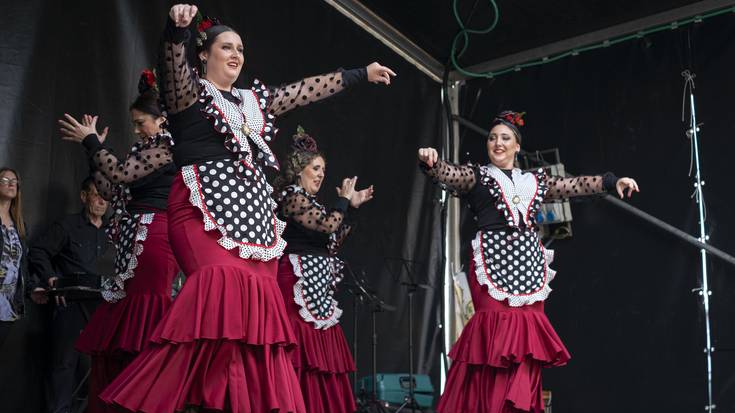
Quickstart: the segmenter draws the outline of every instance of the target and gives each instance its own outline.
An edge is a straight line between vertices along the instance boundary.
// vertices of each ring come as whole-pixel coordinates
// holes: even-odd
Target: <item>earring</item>
[[[201,61],[202,63],[202,67],[203,75],[206,75],[206,67],[207,61],[206,59],[202,59]]]

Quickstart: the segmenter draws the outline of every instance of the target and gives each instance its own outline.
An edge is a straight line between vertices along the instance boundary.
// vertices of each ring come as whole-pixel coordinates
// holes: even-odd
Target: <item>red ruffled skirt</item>
[[[452,362],[444,392],[436,409],[442,413],[492,413],[543,412],[541,377],[541,368],[560,366],[568,362],[570,355],[544,313],[544,302],[518,307],[512,307],[491,297],[485,288],[477,282],[474,265],[471,261],[468,279],[476,312],[467,324],[449,354]]]
[[[137,257],[138,264],[134,271],[134,277],[127,280],[125,284],[126,297],[115,303],[104,302],[98,306],[76,343],[76,349],[92,356],[88,412],[94,413],[111,411],[98,399],[98,395],[146,345],[158,323],[171,305],[171,284],[179,270],[168,240],[168,226],[166,213],[160,212],[155,214],[153,221],[147,225],[148,235],[142,243],[144,251]]]
[[[325,330],[314,328],[313,324],[304,321],[299,312],[300,308],[294,301],[294,285],[297,280],[287,254],[280,259],[278,270],[278,283],[286,305],[287,313],[295,334],[298,347],[292,354],[292,361],[299,379],[308,413],[353,413],[356,407],[349,375],[355,369],[355,364],[341,326],[337,324]]]
[[[236,250],[228,251],[217,244],[220,233],[204,231],[201,212],[190,204],[188,191],[180,175],[174,181],[169,197],[169,239],[180,266],[187,276],[187,280],[168,313],[163,318],[154,332],[149,345],[99,396],[106,402],[130,411],[154,413],[167,413],[184,410],[188,406],[197,406],[207,410],[239,412],[305,412],[299,384],[289,354],[295,341],[276,280],[277,260],[265,262],[240,259]]]

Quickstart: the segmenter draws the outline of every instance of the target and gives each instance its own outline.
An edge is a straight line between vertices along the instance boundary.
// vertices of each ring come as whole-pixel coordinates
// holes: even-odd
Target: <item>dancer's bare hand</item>
[[[630,198],[633,192],[640,192],[637,182],[634,179],[625,177],[618,180],[616,184],[616,188],[617,192],[621,199],[626,195],[626,189],[627,191],[627,197]]]
[[[418,151],[418,159],[429,167],[432,168],[438,160],[438,152],[433,148],[420,148]]]
[[[81,143],[85,137],[91,134],[96,134],[96,130],[92,127],[79,123],[75,118],[70,115],[65,113],[64,115],[64,119],[59,119],[58,122],[60,126],[60,131],[62,134],[62,139],[74,142]]]
[[[343,179],[341,187],[336,188],[338,196],[346,198],[351,201],[355,192],[355,187],[357,178],[356,176],[352,178],[347,178]]]
[[[396,73],[389,68],[380,64],[381,63],[374,62],[366,67],[367,71],[367,77],[369,82],[374,83],[382,83],[386,85],[390,85],[391,81],[391,76],[396,76]]]
[[[363,204],[368,201],[372,199],[374,195],[374,188],[372,185],[367,188],[363,189],[364,190],[355,191],[351,199],[350,205],[354,208],[359,208]]]
[[[96,116],[85,114],[82,120],[82,124],[86,126],[92,127],[97,135],[100,143],[104,143],[107,135],[109,131],[109,127],[105,127],[102,133],[97,132],[96,126],[99,116],[95,115]]]
[[[169,16],[176,26],[184,28],[189,26],[196,15],[198,10],[197,6],[193,5],[185,4],[177,4],[172,6],[169,13]]]

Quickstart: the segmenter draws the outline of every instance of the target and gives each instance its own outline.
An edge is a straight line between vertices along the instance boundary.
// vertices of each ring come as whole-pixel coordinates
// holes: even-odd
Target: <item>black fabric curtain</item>
[[[440,146],[441,110],[440,87],[322,1],[275,1],[263,2],[198,1],[202,10],[239,30],[245,43],[246,60],[241,87],[258,78],[271,85],[342,67],[352,68],[377,60],[397,70],[398,76],[389,88],[363,84],[335,99],[293,112],[279,120],[280,133],[275,144],[277,154],[284,155],[297,124],[305,127],[326,154],[328,175],[321,196],[328,202],[342,177],[357,175],[360,186],[375,184],[376,198],[360,210],[358,226],[342,254],[358,274],[364,273],[381,298],[398,308],[396,312],[378,314],[378,369],[382,372],[407,372],[407,293],[400,283],[410,274],[429,287],[418,290],[415,306],[417,371],[430,374],[436,388],[439,383],[441,276],[440,260],[441,230],[437,191],[416,169],[415,151],[419,146]],[[728,232],[733,226],[730,159],[735,150],[729,113],[735,86],[730,80],[735,54],[731,16],[722,16],[688,28],[671,31],[490,80],[471,80],[463,90],[463,114],[486,126],[494,113],[507,108],[528,112],[523,144],[527,151],[558,147],[570,173],[598,173],[607,170],[637,178],[643,192],[631,203],[689,232],[697,234],[697,217],[689,171],[690,148],[681,119],[683,69],[696,72],[698,115],[702,126],[702,159],[711,243],[726,251],[735,251],[735,242]],[[553,391],[555,410],[567,412],[598,412],[701,411],[706,403],[701,300],[691,290],[700,286],[699,252],[690,246],[620,210],[600,201],[574,203],[573,238],[555,242],[557,275],[546,311],[574,357],[568,367],[546,371],[544,387]],[[0,91],[4,103],[0,109],[0,164],[19,169],[31,239],[59,216],[79,209],[78,186],[88,171],[81,148],[61,140],[55,122],[63,114],[99,113],[102,125],[111,126],[110,144],[122,154],[133,140],[126,109],[134,96],[140,69],[153,66],[158,42],[170,4],[153,7],[145,1],[57,2],[32,0],[3,4],[6,18],[0,28]],[[732,321],[735,296],[735,270],[713,258],[709,261],[714,345],[715,397],[718,411],[735,411],[735,325]],[[0,369],[3,378],[14,377],[19,391],[2,390],[6,411],[40,411],[42,407],[42,372],[47,347],[42,309],[29,305],[29,317],[17,323],[15,340],[2,361],[20,355],[26,359],[23,370]],[[360,376],[369,374],[369,314],[364,307],[358,312],[358,367]],[[486,163],[484,138],[464,130],[461,147],[468,160]],[[342,321],[348,340],[352,340],[352,297],[343,289],[339,295],[344,313]],[[466,215],[463,221],[464,237],[471,238],[471,223]],[[473,102],[480,88],[483,92],[476,107]],[[410,271],[401,268],[405,259]]]
[[[690,144],[684,133],[689,124],[682,122],[683,69],[695,72],[697,113],[701,126],[700,145],[710,243],[730,253],[735,252],[735,241],[729,231],[735,227],[731,193],[733,141],[731,110],[735,88],[731,78],[735,58],[733,17],[725,15],[685,29],[664,32],[642,39],[489,80],[473,80],[465,88],[461,106],[469,118],[486,127],[495,113],[505,109],[527,112],[523,146],[528,151],[559,148],[568,172],[575,174],[595,174],[609,171],[636,178],[642,190],[630,203],[698,237],[699,232],[697,206],[693,198],[693,180],[689,178]],[[603,201],[573,203],[572,238],[553,242],[550,248],[557,252],[553,267],[558,271],[546,307],[548,316],[573,356],[569,366],[545,371],[543,387],[552,391],[555,412],[600,412],[703,411],[706,402],[703,310],[700,297],[691,290],[700,287],[701,267],[698,249]],[[714,395],[718,411],[735,411],[735,310],[735,268],[714,258],[709,259],[713,343]],[[487,163],[484,137],[463,129],[462,152],[473,162]],[[468,248],[473,226],[466,215],[464,225]]]
[[[277,84],[336,69],[360,67],[377,60],[399,73],[390,87],[362,84],[334,99],[289,113],[277,122],[280,132],[274,145],[277,155],[286,155],[297,125],[302,125],[317,141],[327,158],[327,177],[320,195],[328,203],[337,197],[334,188],[347,176],[358,176],[358,186],[375,185],[375,199],[360,209],[357,227],[343,249],[343,257],[358,274],[363,273],[383,300],[397,307],[396,312],[378,315],[379,347],[378,365],[381,372],[408,371],[405,297],[395,263],[397,258],[415,261],[422,283],[435,284],[439,249],[439,211],[435,206],[431,184],[418,171],[415,153],[418,146],[440,145],[440,87],[323,1],[282,1],[258,2],[196,1],[203,13],[216,17],[239,31],[245,44],[245,68],[238,83],[246,88],[256,77],[267,84]],[[108,2],[88,1],[71,2],[15,1],[3,6],[10,17],[2,28],[0,65],[3,105],[0,109],[0,164],[17,168],[22,178],[25,217],[35,236],[56,218],[79,209],[78,188],[88,171],[82,147],[61,140],[56,122],[65,112],[79,117],[82,113],[100,114],[100,124],[111,126],[108,142],[122,155],[133,140],[127,107],[134,98],[141,69],[154,66],[158,43],[171,2],[154,6],[150,1],[116,1]],[[3,399],[3,411],[40,411],[45,344],[44,321],[37,306],[30,305],[32,316],[13,326],[23,340],[9,352],[34,360],[33,369],[11,373],[26,380],[26,391],[10,392]],[[441,288],[416,295],[417,369],[434,374],[438,386],[437,342],[435,311]],[[369,375],[369,311],[359,310],[358,363],[359,375]],[[345,312],[341,319],[348,338],[352,340],[352,298],[344,289],[338,294]],[[27,405],[31,399],[39,406]]]

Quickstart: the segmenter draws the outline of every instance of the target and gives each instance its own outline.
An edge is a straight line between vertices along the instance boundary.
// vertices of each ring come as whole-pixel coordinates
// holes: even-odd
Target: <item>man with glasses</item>
[[[98,193],[93,179],[89,176],[82,184],[80,196],[84,206],[81,212],[66,216],[53,224],[48,231],[32,245],[29,254],[31,272],[37,276],[43,288],[36,288],[34,295],[42,294],[55,287],[66,287],[72,285],[81,285],[98,288],[99,280],[96,273],[97,261],[109,247],[103,219],[109,204]],[[83,375],[90,363],[74,349],[74,343],[85,326],[98,301],[66,300],[63,295],[53,294],[54,307],[51,330],[52,361],[49,385],[49,411],[55,413],[70,412],[75,385],[79,380],[79,371]]]

